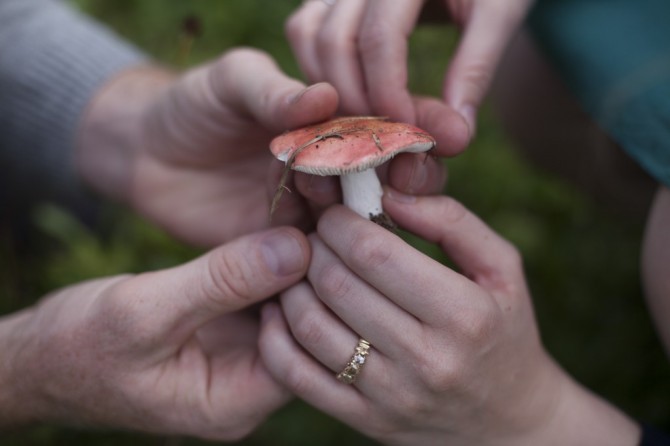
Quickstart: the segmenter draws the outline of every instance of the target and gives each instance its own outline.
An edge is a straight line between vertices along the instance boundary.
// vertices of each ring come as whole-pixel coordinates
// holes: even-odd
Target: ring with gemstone
[[[351,384],[355,382],[365,363],[370,352],[371,346],[369,342],[361,338],[358,342],[353,355],[348,363],[342,371],[336,375],[338,380],[346,384]]]

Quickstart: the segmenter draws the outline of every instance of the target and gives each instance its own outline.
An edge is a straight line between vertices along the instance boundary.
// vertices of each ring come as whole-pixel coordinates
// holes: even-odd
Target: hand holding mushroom
[[[274,139],[269,147],[278,159],[286,163],[286,174],[290,169],[314,175],[327,176],[339,176],[344,204],[358,214],[388,228],[394,226],[382,210],[382,186],[374,169],[402,153],[420,153],[427,152],[435,147],[435,140],[425,131],[408,124],[390,122],[386,119],[371,117],[347,117],[336,119],[286,133]],[[272,214],[278,208],[287,175],[284,175],[272,205]]]
[[[259,357],[257,342],[259,321],[257,312],[246,309],[302,279],[310,257],[307,239],[296,229],[280,228],[239,238],[186,264],[161,271],[99,279],[54,292],[34,307],[0,320],[0,427],[36,422],[53,422],[65,424],[130,429],[167,435],[188,435],[215,440],[235,440],[248,433],[291,397],[269,374]]]
[[[213,62],[194,69],[179,78],[158,68],[141,68],[126,72],[110,82],[95,99],[81,127],[78,163],[82,175],[95,189],[130,205],[143,215],[185,241],[202,246],[213,246],[239,235],[266,228],[269,224],[269,203],[281,170],[277,168],[273,177],[272,165],[277,164],[267,149],[270,139],[283,131],[327,119],[336,111],[338,98],[332,87],[324,83],[309,87],[283,74],[269,56],[259,51],[246,49],[232,51]],[[288,198],[274,219],[274,224],[312,225],[306,204],[295,195]]]
[[[248,308],[304,278],[310,255],[306,236],[293,227],[260,230],[269,225],[269,202],[277,180],[271,177],[271,163],[278,165],[266,148],[272,136],[286,129],[326,119],[336,110],[337,96],[332,87],[321,83],[310,88],[283,75],[267,55],[253,50],[236,50],[177,79],[159,67],[142,67],[122,73],[99,92],[80,126],[79,170],[94,188],[126,203],[185,240],[205,246],[227,242],[192,262],[162,271],[97,279],[53,292],[36,305],[0,319],[0,427],[37,422],[47,422],[108,427],[227,440],[238,439],[292,397],[272,379],[259,358],[257,343],[259,322],[257,310]],[[278,223],[309,223],[308,207],[295,195],[282,208]]]
[[[385,209],[398,225],[432,242],[438,243],[461,270],[452,270],[417,251],[391,232],[382,229],[340,206],[329,209],[319,221],[317,233],[310,236],[313,253],[306,281],[281,294],[281,311],[275,303],[264,306],[260,342],[262,358],[274,377],[303,400],[384,444],[413,446],[418,445],[482,446],[591,445],[635,446],[640,432],[635,422],[574,382],[548,355],[541,344],[518,252],[455,200],[445,197],[412,197],[392,191],[384,197]],[[353,385],[340,382],[335,376],[348,366],[349,357],[359,368]],[[361,338],[371,344],[364,357],[351,356]]]
[[[341,97],[341,113],[361,115],[377,114],[417,125],[431,133],[437,140],[441,155],[454,155],[464,150],[475,131],[476,112],[486,93],[501,57],[532,4],[532,0],[437,0],[428,2],[422,0],[385,1],[373,0],[338,0],[333,2],[305,1],[286,23],[287,35],[302,69],[310,82],[327,81],[335,87]],[[456,52],[445,75],[441,100],[413,97],[407,89],[408,71],[407,67],[408,39],[416,25],[422,9],[427,2],[434,9],[441,7],[447,10],[453,23],[462,28],[462,35]]]

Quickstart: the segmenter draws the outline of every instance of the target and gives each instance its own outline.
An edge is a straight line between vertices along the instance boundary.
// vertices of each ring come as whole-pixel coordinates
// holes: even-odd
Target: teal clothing
[[[656,180],[670,188],[670,0],[539,0],[529,18],[530,28],[538,42],[587,111],[612,138]]]

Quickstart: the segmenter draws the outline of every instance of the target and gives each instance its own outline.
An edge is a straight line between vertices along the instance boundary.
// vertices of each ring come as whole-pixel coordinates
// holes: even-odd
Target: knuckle
[[[431,394],[440,394],[451,391],[457,388],[462,381],[465,374],[465,366],[461,358],[455,355],[446,355],[439,352],[433,352],[433,354],[426,355],[416,361],[416,368],[418,377],[422,383]]]
[[[212,67],[212,75],[209,79],[216,78],[224,78],[224,76],[241,63],[248,56],[247,49],[234,49],[225,52],[218,57],[213,63]]]
[[[471,93],[470,100],[471,101],[478,104],[491,82],[493,73],[490,66],[483,61],[469,63],[463,70],[461,79]]]
[[[286,36],[291,43],[299,42],[301,39],[306,37],[307,31],[304,25],[303,15],[298,11],[288,18],[284,26],[284,32]]]
[[[185,74],[184,79],[191,79],[197,82],[191,87],[192,93],[204,95],[205,99],[213,102],[213,104],[227,103],[233,98],[237,97],[240,86],[240,78],[246,75],[246,67],[261,65],[270,65],[274,63],[268,54],[258,49],[247,47],[239,47],[225,52],[210,64],[194,70]]]
[[[317,347],[321,345],[321,342],[325,335],[323,322],[316,311],[305,310],[298,317],[294,330],[296,338],[303,346],[309,349],[309,347]]]
[[[239,48],[232,49],[225,52],[220,56],[216,62],[216,64],[223,68],[235,67],[248,62],[248,58],[262,58],[270,60],[269,56],[262,51],[251,47],[237,47]]]
[[[477,306],[471,305],[469,310],[461,311],[458,321],[454,328],[462,338],[477,345],[481,345],[491,340],[496,330],[498,317],[495,304],[487,300],[481,300],[482,304]]]
[[[283,93],[283,90],[276,89],[266,89],[258,94],[257,99],[257,104],[258,110],[273,110],[277,108],[276,106],[279,93]]]
[[[128,347],[147,345],[155,341],[158,332],[144,316],[144,312],[140,311],[138,304],[142,297],[137,291],[144,288],[142,282],[147,279],[149,273],[145,273],[134,276],[127,276],[109,287],[101,294],[97,310],[90,322],[97,325],[97,331],[111,335],[114,339],[121,340]]]
[[[459,223],[467,218],[468,212],[465,206],[464,206],[458,201],[450,197],[443,196],[440,201],[439,213],[444,222],[451,225]]]
[[[322,29],[316,37],[316,43],[319,50],[319,54],[328,55],[329,58],[331,54],[339,54],[343,46],[343,40],[336,34],[331,32],[327,29]]]
[[[317,284],[319,291],[326,297],[334,299],[344,299],[349,295],[353,286],[352,275],[342,264],[334,263],[322,269],[322,274]]]
[[[395,424],[400,426],[409,421],[416,418],[417,416],[426,415],[431,412],[431,404],[429,399],[421,392],[406,392],[401,393],[396,399],[394,406],[394,412],[392,415],[395,419]]]
[[[331,26],[325,26],[320,30],[316,40],[318,48],[326,54],[355,54],[354,49],[354,41],[352,37],[347,34],[343,33],[341,27],[333,25]]]
[[[509,242],[507,240],[501,239],[502,246],[499,250],[499,254],[497,257],[499,260],[497,265],[490,268],[486,276],[489,288],[494,291],[510,296],[521,296],[525,294],[525,282],[523,278],[523,258],[519,250]]]
[[[523,268],[523,258],[520,251],[517,247],[507,240],[503,239],[502,241],[503,245],[502,251],[505,262],[517,271],[521,271]]]
[[[234,299],[247,301],[248,300],[255,285],[248,279],[252,276],[249,270],[249,265],[243,256],[231,256],[221,252],[220,253],[209,256],[207,268],[209,280],[204,281],[204,285],[203,295],[214,305],[214,309],[218,309],[222,303],[224,296],[226,300]]]
[[[387,26],[382,22],[376,21],[369,22],[362,28],[358,38],[358,47],[360,52],[363,57],[367,57],[376,55],[388,49],[390,32]]]
[[[290,364],[284,374],[283,384],[294,394],[300,396],[308,395],[314,392],[316,385],[316,383],[312,375],[306,372],[306,369],[297,364]]]
[[[351,259],[353,265],[357,268],[363,270],[372,270],[385,267],[392,257],[393,252],[390,244],[381,238],[367,235],[369,234],[362,233],[352,238],[352,242],[350,247]]]

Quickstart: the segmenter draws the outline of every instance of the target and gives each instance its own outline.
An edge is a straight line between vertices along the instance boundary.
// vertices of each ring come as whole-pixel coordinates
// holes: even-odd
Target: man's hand
[[[82,176],[95,189],[129,204],[140,213],[185,241],[202,246],[212,246],[239,235],[268,227],[271,195],[278,184],[281,164],[274,160],[268,149],[270,139],[285,130],[324,120],[337,110],[338,96],[330,85],[318,84],[308,87],[284,75],[269,56],[256,50],[243,49],[231,51],[212,63],[196,68],[179,77],[156,67],[146,67],[128,71],[111,80],[93,101],[81,124],[77,162]],[[286,194],[274,223],[307,226],[310,222],[309,210],[297,194]]]
[[[260,359],[257,347],[258,318],[249,307],[302,279],[309,262],[309,243],[298,230],[283,227],[237,239],[189,263],[168,270],[96,280],[54,292],[35,307],[0,320],[0,425],[42,421],[132,429],[165,434],[182,434],[218,440],[232,440],[245,435],[270,413],[289,400],[289,394],[271,378]]]

